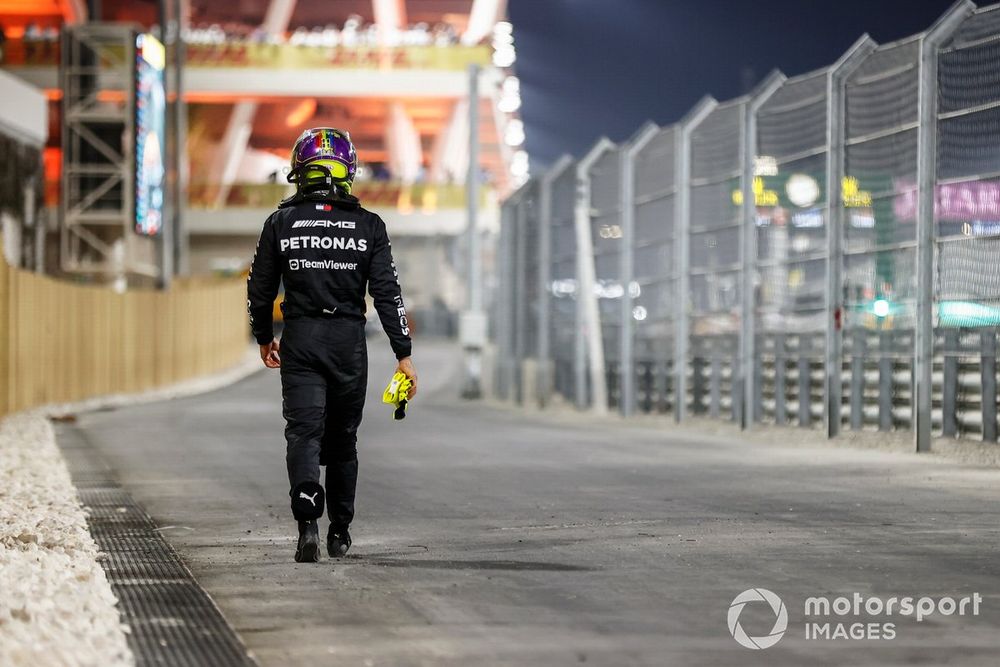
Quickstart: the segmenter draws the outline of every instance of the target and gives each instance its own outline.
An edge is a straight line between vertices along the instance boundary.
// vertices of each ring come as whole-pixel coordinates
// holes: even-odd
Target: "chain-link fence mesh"
[[[551,232],[550,275],[550,309],[549,318],[550,362],[553,372],[553,391],[568,401],[576,400],[574,370],[574,363],[576,344],[576,315],[577,297],[576,242],[574,224],[574,206],[576,186],[575,167],[570,165],[552,179],[550,186],[550,218],[548,222]]]
[[[514,358],[516,362],[514,376],[514,399],[519,403],[535,393],[537,378],[537,364],[533,361],[537,356],[539,316],[541,302],[539,284],[539,239],[540,217],[539,186],[537,181],[528,181],[520,191],[515,214],[516,226],[513,269],[515,302],[514,319]]]
[[[591,166],[587,175],[590,186],[590,231],[592,243],[595,278],[595,287],[606,368],[607,396],[611,408],[617,407],[620,399],[621,338],[622,330],[620,299],[628,298],[621,280],[622,229],[621,224],[621,151],[615,148],[602,153]]]
[[[844,359],[850,370],[847,386],[851,428],[858,429],[869,423],[883,430],[909,426],[912,413],[912,362],[914,350],[912,332],[916,314],[916,227],[914,218],[899,214],[897,203],[901,197],[916,200],[920,36],[875,49],[847,79],[845,89],[845,174],[842,181],[843,231]],[[875,402],[864,400],[870,393],[878,396]]]
[[[760,381],[758,396],[762,418],[779,424],[793,422],[805,426],[822,422],[823,379],[822,372],[825,354],[827,239],[826,206],[828,73],[826,69],[786,81],[757,111],[757,156],[754,162],[753,190],[756,212],[756,364]]]
[[[739,380],[740,363],[738,338],[741,321],[742,272],[741,268],[742,220],[741,196],[745,106],[746,99],[742,98],[717,106],[693,132],[690,145],[691,174],[690,187],[689,256],[689,361],[692,375],[689,400],[691,413],[717,417],[726,412],[738,421],[742,398]]]
[[[621,374],[630,369],[637,411],[686,413],[799,425],[889,430],[913,428],[916,414],[933,417],[916,436],[973,434],[995,442],[998,429],[996,348],[1000,314],[1000,10],[959,3],[926,33],[879,47],[863,39],[833,67],[768,85],[750,96],[718,104],[704,101],[682,124],[647,133],[599,155],[586,174],[590,187],[577,190],[575,169],[565,169],[505,203],[500,267],[509,289],[499,291],[498,311],[524,297],[525,313],[506,310],[519,325],[494,326],[498,350],[517,352],[520,365],[531,361],[537,328],[548,325],[554,391],[587,405],[589,392],[578,392],[585,365],[601,363],[586,337],[588,330],[601,330],[609,404],[628,412]],[[544,225],[552,237],[547,262],[547,318],[530,309],[541,306],[541,281],[530,250],[538,239],[536,225]],[[594,253],[578,257],[574,223],[575,198],[584,195]],[[591,288],[597,296],[597,322],[576,304]],[[580,285],[581,267],[594,266],[594,284]],[[540,188],[548,188],[550,214],[539,213]],[[753,318],[744,317],[743,304],[752,294]],[[753,420],[741,418],[745,401],[754,408]],[[679,380],[686,384],[683,398],[673,394]],[[921,341],[934,340],[932,359]],[[677,369],[674,354],[685,352],[687,357]],[[508,395],[516,378],[508,371]]]
[[[501,209],[500,229],[496,247],[496,256],[497,278],[491,301],[490,333],[496,344],[495,350],[496,358],[492,380],[494,394],[502,399],[513,398],[515,330],[514,325],[515,283],[514,276],[517,216],[517,207],[516,198],[510,198]]]
[[[966,20],[942,47],[938,57],[937,182],[935,202],[937,264],[934,287],[940,379],[941,409],[934,419],[945,435],[982,434],[985,440],[997,439],[996,335],[1000,320],[1000,148],[1000,11],[995,7],[981,10]],[[908,218],[914,217],[913,205],[905,198],[898,208]]]
[[[634,177],[634,228],[632,237],[633,277],[626,289],[632,300],[631,312],[634,341],[634,378],[636,407],[641,412],[667,412],[673,409],[675,398],[673,393],[674,349],[676,331],[677,297],[676,228],[675,224],[676,192],[675,179],[677,128],[671,127],[659,131],[635,156]]]

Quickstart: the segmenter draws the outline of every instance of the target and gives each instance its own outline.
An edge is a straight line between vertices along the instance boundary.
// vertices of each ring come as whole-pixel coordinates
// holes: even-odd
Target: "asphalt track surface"
[[[1000,561],[997,548],[1000,472],[910,455],[794,444],[794,430],[772,445],[561,415],[541,415],[456,400],[456,350],[436,343],[414,346],[423,389],[405,422],[395,423],[377,397],[392,365],[385,340],[371,340],[371,386],[360,446],[361,478],[352,552],[346,559],[296,565],[287,494],[277,372],[262,372],[225,389],[201,396],[80,416],[79,426],[134,498],[143,505],[262,665],[754,665],[967,664],[996,665],[1000,639]],[[911,616],[805,617],[808,596],[850,596],[983,596],[979,616],[935,614],[918,622]],[[736,594],[757,586],[776,592],[787,606],[788,628],[780,642],[765,650],[744,649],[731,637],[726,618]],[[806,620],[833,623],[894,623],[894,639],[804,639]],[[738,619],[749,636],[768,635],[776,616],[765,603],[750,603]]]

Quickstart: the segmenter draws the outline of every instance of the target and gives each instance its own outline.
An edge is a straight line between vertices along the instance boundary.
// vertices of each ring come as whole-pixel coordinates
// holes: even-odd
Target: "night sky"
[[[602,133],[617,141],[629,138],[647,118],[664,125],[678,120],[703,94],[711,94],[721,101],[741,95],[775,67],[791,77],[832,63],[865,31],[882,44],[925,30],[955,1],[948,0],[508,0],[518,58],[515,68],[521,81],[522,113],[534,174],[566,152],[580,157]]]

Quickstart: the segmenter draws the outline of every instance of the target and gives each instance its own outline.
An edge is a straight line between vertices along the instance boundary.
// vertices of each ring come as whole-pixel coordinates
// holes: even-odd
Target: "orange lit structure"
[[[350,130],[361,161],[356,193],[386,219],[395,238],[414,237],[411,243],[397,243],[400,252],[421,255],[415,262],[399,259],[405,275],[408,264],[451,271],[447,259],[466,225],[464,192],[468,154],[468,66],[480,65],[479,104],[480,226],[495,230],[498,218],[497,201],[526,179],[527,157],[523,152],[517,80],[512,75],[513,47],[505,0],[257,0],[231,4],[190,1],[181,3],[184,63],[181,103],[186,105],[185,158],[180,170],[187,208],[182,216],[188,271],[234,271],[250,256],[261,222],[284,192],[284,166],[291,143],[307,127],[332,126]],[[0,23],[6,36],[2,67],[47,92],[53,123],[45,158],[47,180],[59,175],[59,43],[55,31],[65,24],[87,20],[86,4],[77,0],[0,0]],[[122,0],[104,0],[100,19],[135,23],[140,28],[158,34],[156,4],[138,5]],[[46,189],[47,204],[56,205],[59,188],[51,182]],[[449,304],[461,299],[458,293],[443,296]]]

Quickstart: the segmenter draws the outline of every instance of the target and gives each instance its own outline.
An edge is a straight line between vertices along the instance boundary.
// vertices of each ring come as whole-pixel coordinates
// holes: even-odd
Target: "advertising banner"
[[[145,235],[156,235],[162,229],[165,176],[165,141],[166,101],[164,77],[165,51],[163,45],[151,35],[139,34],[136,38],[136,60],[134,97],[135,101],[135,232]]]

